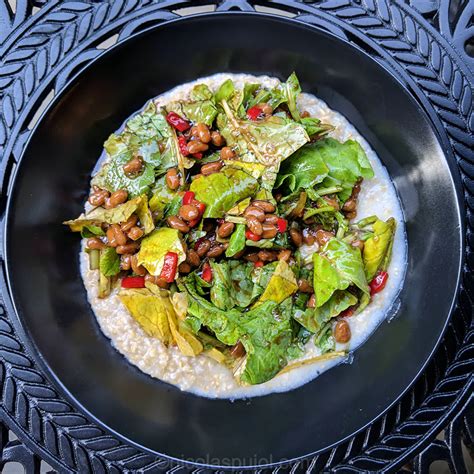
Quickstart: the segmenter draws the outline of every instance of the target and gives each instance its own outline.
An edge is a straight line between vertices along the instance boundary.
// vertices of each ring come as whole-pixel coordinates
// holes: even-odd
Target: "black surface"
[[[409,386],[430,356],[447,320],[460,268],[462,219],[458,213],[457,194],[449,168],[455,169],[449,150],[442,150],[429,119],[396,81],[369,57],[341,41],[310,28],[273,19],[213,15],[166,25],[115,50],[84,72],[43,121],[26,150],[18,172],[10,210],[7,259],[14,297],[21,318],[48,366],[80,403],[109,427],[144,446],[168,455],[202,460],[205,452],[218,459],[236,457],[242,459],[275,462],[321,450],[356,432],[387,408]],[[78,213],[87,192],[88,175],[108,133],[148,99],[180,83],[219,71],[266,73],[283,77],[296,69],[305,91],[316,93],[332,107],[346,115],[374,147],[396,182],[406,215],[409,246],[409,264],[398,317],[389,324],[385,322],[356,355],[352,366],[339,366],[298,390],[243,402],[212,401],[196,397],[149,378],[127,364],[100,333],[87,304],[78,271],[78,240],[57,223]],[[198,36],[201,47],[191,57],[185,53]],[[174,49],[162,47],[172,42]]]

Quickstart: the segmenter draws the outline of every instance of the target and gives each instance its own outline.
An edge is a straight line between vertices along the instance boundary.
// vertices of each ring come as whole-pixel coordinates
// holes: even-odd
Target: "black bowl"
[[[19,165],[9,203],[6,236],[7,263],[10,289],[19,320],[44,366],[71,399],[109,429],[143,447],[171,457],[209,464],[261,465],[299,457],[325,449],[356,432],[385,411],[409,387],[430,358],[448,320],[456,292],[462,257],[462,231],[459,190],[452,157],[444,154],[433,120],[400,82],[364,52],[334,36],[297,22],[259,14],[202,15],[169,23],[140,34],[104,54],[79,74],[43,117],[28,144]],[[178,84],[220,71],[266,73],[283,79],[295,69],[305,91],[315,93],[348,118],[368,140],[387,167],[397,187],[404,208],[409,249],[408,268],[397,318],[381,325],[369,340],[357,351],[352,364],[338,366],[297,390],[243,401],[210,400],[186,393],[141,373],[114,350],[99,329],[86,298],[78,267],[79,239],[60,223],[80,212],[86,197],[90,175],[105,138],[149,99]]]

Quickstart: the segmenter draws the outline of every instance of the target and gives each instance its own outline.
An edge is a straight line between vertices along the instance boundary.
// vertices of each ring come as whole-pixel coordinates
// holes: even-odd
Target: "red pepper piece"
[[[213,276],[211,267],[209,263],[207,262],[203,264],[202,276],[201,274],[202,279],[209,283],[212,281]]]
[[[249,109],[248,108],[247,115],[248,119],[253,121],[257,121],[262,114],[263,112],[261,108],[257,106],[254,106]]]
[[[193,205],[198,208],[201,218],[204,213],[206,208],[206,204],[201,202],[194,199],[192,202]]]
[[[191,191],[186,191],[183,196],[182,201],[183,205],[187,205],[192,203],[193,202],[195,197],[195,193]]]
[[[248,240],[257,241],[261,240],[262,237],[253,233],[253,232],[247,229],[245,233],[245,235]]]
[[[188,226],[188,227],[193,228],[198,224],[201,218],[199,217],[195,219],[187,222]]]
[[[203,153],[199,152],[198,153],[194,153],[192,156],[197,159],[199,160],[202,159],[203,155]]]
[[[177,130],[181,132],[183,132],[187,130],[191,127],[191,124],[185,119],[174,112],[169,112],[166,116],[166,118],[167,122],[171,125]]]
[[[145,278],[142,276],[131,276],[129,277],[124,277],[121,282],[121,287],[124,288],[144,288],[145,286]]]
[[[264,265],[264,262],[262,261],[258,261],[254,263],[254,266],[258,268],[261,267],[265,266]]]
[[[160,276],[162,278],[168,283],[172,283],[174,280],[176,275],[178,263],[178,254],[174,252],[169,252],[165,255],[164,262]]]
[[[287,229],[288,224],[287,220],[282,218],[278,218],[277,224],[278,230],[280,233],[284,233]]]
[[[369,284],[370,288],[370,292],[371,296],[382,291],[385,287],[389,276],[387,272],[383,271],[380,271]]]
[[[187,156],[189,155],[189,151],[187,147],[187,143],[186,138],[182,135],[178,137],[178,143],[180,151],[183,156]]]

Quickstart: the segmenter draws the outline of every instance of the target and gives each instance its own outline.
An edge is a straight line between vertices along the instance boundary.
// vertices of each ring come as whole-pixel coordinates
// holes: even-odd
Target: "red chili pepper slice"
[[[186,191],[183,196],[182,201],[183,205],[187,205],[192,203],[195,197],[195,193],[191,191]]]
[[[278,218],[277,223],[278,230],[280,233],[284,233],[287,229],[288,224],[287,220],[282,218]]]
[[[192,202],[193,205],[197,207],[200,213],[201,216],[201,218],[204,213],[206,208],[206,204],[201,202],[194,199]]]
[[[131,276],[129,277],[124,277],[121,282],[121,287],[124,288],[144,288],[145,286],[145,278],[142,276]]]
[[[201,274],[202,279],[209,283],[212,281],[213,276],[211,267],[209,263],[207,262],[203,264],[202,276]]]
[[[185,119],[174,112],[169,112],[166,116],[166,118],[167,122],[171,125],[177,130],[181,132],[183,132],[187,130],[191,127],[191,124]]]
[[[203,153],[199,152],[198,153],[194,153],[192,156],[197,159],[199,160],[202,159],[203,155]]]
[[[188,227],[193,228],[199,223],[201,218],[199,217],[195,219],[187,222]]]
[[[178,254],[174,252],[168,252],[164,258],[164,262],[160,276],[162,278],[168,283],[172,283],[174,280],[176,275],[178,263]]]
[[[264,265],[264,262],[262,261],[258,261],[254,263],[254,266],[258,268],[261,267],[265,266]]]
[[[370,288],[370,294],[373,295],[382,291],[385,287],[389,276],[387,272],[383,271],[382,271],[377,274],[369,284]]]
[[[186,138],[182,135],[178,137],[178,143],[180,151],[183,156],[187,156],[189,155],[189,151],[187,147],[187,143]]]
[[[253,232],[247,229],[245,233],[245,235],[248,240],[257,241],[261,240],[262,237],[253,233]]]
[[[254,106],[249,109],[248,108],[247,115],[248,119],[253,121],[257,121],[262,114],[263,112],[261,108],[257,106]]]

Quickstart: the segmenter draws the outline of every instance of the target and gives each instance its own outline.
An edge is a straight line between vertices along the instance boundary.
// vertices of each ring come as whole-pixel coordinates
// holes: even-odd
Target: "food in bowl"
[[[270,77],[222,73],[179,86],[151,101],[104,143],[105,152],[92,179],[90,195],[83,215],[65,223],[82,235],[81,270],[91,306],[104,333],[128,360],[146,373],[191,392],[210,397],[241,398],[296,388],[341,360],[365,340],[390,311],[403,281],[406,252],[402,211],[391,179],[371,148],[346,119],[311,94],[303,94],[294,72],[285,83]]]

